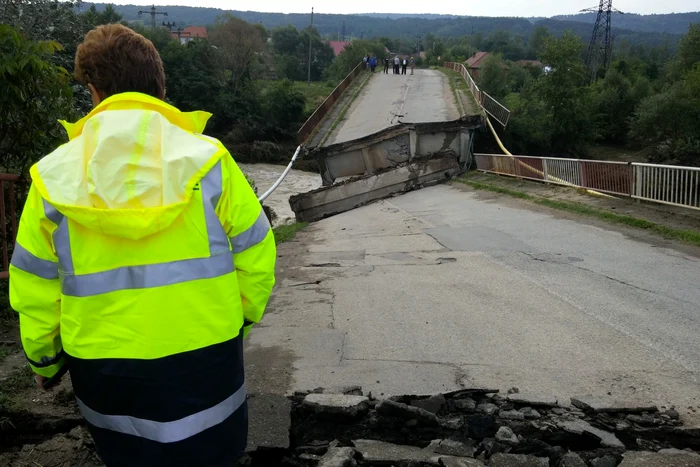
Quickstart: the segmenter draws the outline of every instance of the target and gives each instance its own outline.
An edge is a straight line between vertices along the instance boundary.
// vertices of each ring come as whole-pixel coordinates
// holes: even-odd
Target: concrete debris
[[[321,458],[318,464],[318,467],[355,467],[357,464],[354,458],[355,454],[355,450],[353,448],[345,447],[339,447],[337,448],[330,448],[326,454]]]
[[[475,449],[473,441],[467,442],[449,439],[443,440],[436,440],[431,443],[430,448],[434,453],[460,457],[474,457]]]
[[[482,462],[475,459],[466,458],[444,457],[440,459],[441,466],[446,467],[483,467],[484,465]]]
[[[507,445],[513,446],[518,444],[519,440],[517,436],[509,427],[504,426],[500,428],[496,434],[496,440]]]
[[[562,457],[559,467],[586,467],[585,463],[578,454],[573,452],[570,452]]]
[[[426,398],[418,399],[411,401],[411,405],[425,410],[434,414],[438,414],[445,406],[446,402],[444,395],[440,394]]]
[[[568,419],[566,420],[560,420],[557,422],[557,426],[564,431],[575,434],[589,434],[594,436],[599,439],[602,447],[620,448],[624,450],[625,446],[614,434],[594,427],[584,420],[576,419]]]
[[[680,426],[681,422],[673,419],[673,413],[655,411],[630,413],[625,406],[621,412],[546,406],[546,398],[527,396],[528,406],[498,393],[484,393],[466,389],[461,391],[432,396],[424,395],[393,396],[385,401],[367,400],[360,396],[309,394],[293,396],[289,435],[291,456],[286,463],[273,464],[300,467],[318,467],[326,459],[340,459],[336,462],[356,462],[357,467],[389,466],[402,467],[475,467],[485,466],[522,467],[549,465],[553,467],[618,467],[628,449],[654,454],[627,457],[628,466],[637,467],[630,463],[655,460],[657,464],[638,464],[644,467],[669,464],[669,459],[684,461],[687,465],[700,467],[700,456],[685,452],[664,452],[665,447],[700,450],[700,430]],[[341,422],[333,418],[346,410],[357,416],[346,416]],[[355,446],[353,455],[348,449],[337,451],[342,446]],[[510,396],[523,395],[513,392]]]
[[[339,394],[309,394],[304,398],[303,407],[313,410],[318,416],[332,419],[343,418],[355,418],[365,415],[369,409],[369,399],[363,396],[359,396]]]
[[[589,395],[571,398],[572,405],[586,412],[593,412],[602,413],[606,412],[625,413],[657,412],[658,408],[652,404],[647,404],[643,405],[637,404],[631,404],[627,402],[608,399]]]
[[[517,404],[538,407],[552,407],[550,408],[558,407],[558,400],[556,396],[543,394],[535,394],[519,392],[517,393],[509,394],[507,397],[508,401]]]
[[[476,409],[476,402],[470,398],[460,399],[454,401],[453,404],[456,409],[462,411],[472,411]]]
[[[439,421],[436,415],[424,409],[397,402],[390,400],[383,400],[377,405],[376,410],[379,414],[412,420],[418,420],[419,422],[433,426],[439,425]]]
[[[549,458],[541,458],[530,455],[519,455],[498,453],[493,456],[489,462],[489,466],[494,467],[549,467]]]
[[[510,410],[506,411],[501,410],[499,413],[499,417],[504,419],[511,420],[525,420],[525,414],[522,412],[514,410]]]
[[[485,404],[480,404],[477,408],[477,410],[487,415],[493,415],[497,413],[498,412],[498,408],[495,404],[489,403],[483,403]]]
[[[359,452],[365,462],[374,463],[408,463],[413,462],[417,463],[430,461],[436,455],[429,449],[423,449],[412,446],[397,445],[380,441],[370,440],[354,440],[356,450]]]
[[[519,410],[519,412],[523,413],[524,416],[526,420],[536,420],[541,418],[541,414],[536,410],[530,407],[524,407]]]
[[[657,453],[647,452],[629,452],[625,454],[620,467],[700,467],[700,455],[696,453],[672,449],[661,450]]]
[[[617,467],[618,461],[614,456],[610,455],[605,455],[605,456],[591,460],[591,467]]]

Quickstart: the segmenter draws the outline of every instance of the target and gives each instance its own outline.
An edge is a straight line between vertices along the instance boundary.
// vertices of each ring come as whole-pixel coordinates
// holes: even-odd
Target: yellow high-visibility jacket
[[[79,405],[91,428],[163,444],[180,442],[218,424],[245,404],[240,335],[261,319],[274,283],[275,244],[270,225],[252,189],[222,143],[201,134],[210,115],[205,112],[184,113],[157,99],[138,93],[125,93],[109,97],[76,125],[63,122],[71,140],[31,168],[32,185],[23,211],[10,270],[10,304],[20,315],[21,341],[34,372],[50,378],[68,361]],[[193,389],[203,377],[202,367],[216,361],[222,368],[210,367],[211,384],[226,387],[207,393],[207,385]],[[149,393],[151,386],[171,395],[160,401],[128,402],[124,406],[106,399],[135,397],[160,399],[159,392]],[[163,428],[161,423],[199,415],[201,421]],[[157,375],[145,384],[141,375]],[[123,416],[131,417],[128,427],[121,422]],[[122,438],[114,446],[125,449]],[[138,382],[125,388],[125,380]]]

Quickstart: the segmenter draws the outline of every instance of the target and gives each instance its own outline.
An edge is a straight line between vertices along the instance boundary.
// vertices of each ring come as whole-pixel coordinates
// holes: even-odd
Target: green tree
[[[684,73],[689,71],[698,63],[700,63],[700,23],[691,25],[687,33],[679,43],[676,60],[679,73]]]
[[[28,39],[14,28],[6,25],[0,25],[0,80],[3,84],[3,91],[0,97],[0,113],[4,116],[0,121],[0,163],[2,170],[21,174],[34,162],[53,150],[57,145],[65,140],[65,135],[56,120],[72,117],[72,99],[69,74],[66,70],[52,63],[52,56],[61,50],[61,45],[54,41],[35,41]]]
[[[293,25],[288,25],[286,26],[273,29],[271,33],[272,43],[275,52],[282,55],[295,55],[300,42],[299,31]]]
[[[480,71],[478,83],[481,89],[496,99],[502,99],[509,93],[508,82],[508,67],[499,55],[495,54],[490,54],[486,59]]]
[[[587,72],[581,57],[583,46],[580,39],[569,32],[559,39],[548,38],[541,58],[552,67],[551,71],[542,75],[535,81],[531,81],[525,85],[520,96],[507,96],[506,102],[516,105],[511,110],[513,116],[509,125],[509,141],[515,143],[516,150],[525,149],[531,154],[584,156],[586,151],[586,147],[596,135],[592,119],[593,104],[590,89],[586,84]]]
[[[362,62],[363,57],[368,54],[375,55],[380,60],[387,55],[383,44],[377,42],[373,42],[365,40],[355,40],[348,45],[327,69],[325,74],[327,78],[337,81],[344,79],[358,64]]]
[[[211,42],[221,52],[220,57],[228,73],[228,82],[234,94],[238,91],[239,87],[254,74],[254,68],[261,63],[259,59],[264,49],[264,44],[258,30],[250,24],[229,14],[220,17],[211,29],[209,35]]]
[[[536,27],[531,36],[529,41],[529,45],[531,58],[535,58],[539,56],[543,53],[548,40],[551,38],[551,34],[549,31],[549,29],[543,26]]]
[[[670,86],[661,93],[650,96],[643,100],[637,109],[631,126],[630,137],[639,147],[652,149],[652,161],[665,163],[696,166],[700,165],[700,99],[700,64],[684,76],[684,78]]]
[[[550,150],[554,153],[581,154],[585,152],[585,145],[589,143],[595,134],[591,121],[591,98],[589,88],[585,85],[587,78],[587,72],[581,56],[584,47],[580,39],[571,33],[566,33],[561,39],[550,38],[547,42],[542,57],[543,61],[553,68],[550,72],[544,75],[537,81],[537,92],[552,114],[552,138]]]
[[[89,27],[95,27],[101,25],[119,23],[121,22],[123,18],[121,14],[117,12],[113,4],[107,4],[103,11],[99,12],[94,4],[85,12],[81,16],[82,18]]]

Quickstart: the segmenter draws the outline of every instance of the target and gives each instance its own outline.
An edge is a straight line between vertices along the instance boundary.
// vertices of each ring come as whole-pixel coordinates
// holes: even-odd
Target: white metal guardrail
[[[467,82],[468,85],[472,94],[478,103],[481,103],[481,92],[478,86],[465,66],[460,63],[448,62],[444,64],[446,67],[458,72],[462,75]]]
[[[482,109],[497,121],[505,128],[509,122],[510,116],[510,111],[491,96],[480,89],[472,77],[465,65],[461,63],[447,62],[443,65],[448,68],[458,72],[464,77],[475,99]]]
[[[634,163],[634,187],[633,198],[656,202],[671,205],[689,207],[700,210],[700,168]]]
[[[481,90],[481,105],[486,112],[490,115],[497,121],[505,128],[509,122],[510,116],[510,111],[491,96],[487,93]]]
[[[583,188],[611,194],[670,205],[700,210],[700,168],[634,163],[572,159],[484,154],[475,154],[475,160],[479,171],[504,175],[562,185]]]

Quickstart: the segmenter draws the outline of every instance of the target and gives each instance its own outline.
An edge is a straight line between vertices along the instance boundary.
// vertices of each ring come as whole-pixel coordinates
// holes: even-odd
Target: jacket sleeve
[[[222,159],[223,190],[217,212],[231,241],[245,321],[244,337],[253,325],[261,320],[275,282],[276,244],[270,224],[254,192],[243,174],[229,154]]]
[[[53,245],[52,234],[58,226],[47,218],[44,207],[44,201],[33,185],[30,189],[22,215],[10,267],[10,300],[12,308],[19,313],[21,338],[23,347],[32,369],[35,373],[47,377],[53,377],[65,363],[65,359],[60,334],[61,298],[58,259]]]

